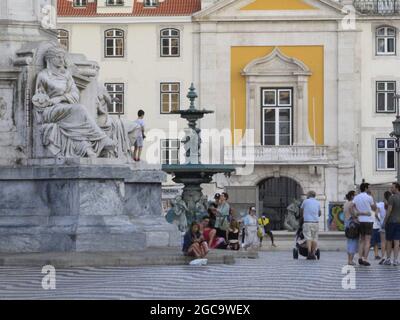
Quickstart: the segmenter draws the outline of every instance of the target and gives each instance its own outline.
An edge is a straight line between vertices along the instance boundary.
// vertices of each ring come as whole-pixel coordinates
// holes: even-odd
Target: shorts
[[[385,226],[386,234],[386,240],[389,241],[400,240],[400,223],[387,223],[386,228]]]
[[[317,241],[318,240],[319,224],[320,223],[313,223],[305,222],[303,225],[303,232],[305,240],[313,241]]]
[[[381,242],[380,233],[380,229],[373,229],[373,231],[371,241],[371,246],[379,245]]]
[[[140,148],[143,147],[144,140],[142,135],[141,135],[137,137],[136,138],[136,139],[134,143],[134,147]]]
[[[373,223],[371,222],[360,222],[359,227],[360,235],[363,236],[371,236],[373,231]]]

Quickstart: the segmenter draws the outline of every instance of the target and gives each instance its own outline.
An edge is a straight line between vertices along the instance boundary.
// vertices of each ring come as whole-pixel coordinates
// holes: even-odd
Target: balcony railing
[[[360,13],[370,15],[395,15],[400,13],[400,0],[354,0],[354,6],[356,10]]]
[[[325,164],[328,160],[328,146],[314,146],[295,145],[291,146],[267,146],[235,147],[225,148],[224,155],[224,164],[237,164],[252,163],[261,165],[264,164]]]

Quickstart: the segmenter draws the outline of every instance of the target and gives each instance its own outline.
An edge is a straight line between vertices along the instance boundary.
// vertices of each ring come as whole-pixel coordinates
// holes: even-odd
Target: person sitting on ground
[[[215,210],[217,207],[218,206],[214,203],[211,203],[209,208],[208,209],[208,216],[210,221],[210,225],[213,229],[214,228],[216,220],[216,215]]]
[[[228,248],[232,250],[239,250],[240,248],[239,240],[240,226],[238,221],[234,220],[233,219],[230,223],[230,226],[228,230],[228,236],[227,234],[228,244]]]
[[[204,258],[207,254],[209,250],[207,243],[204,239],[200,231],[200,227],[197,222],[193,222],[188,230],[184,236],[184,241],[182,250],[186,256],[191,256],[197,258]]]
[[[202,220],[200,227],[201,232],[204,239],[207,243],[209,248],[212,249],[224,249],[226,248],[226,244],[225,239],[216,235],[216,229],[214,229],[211,225],[211,224],[210,220],[208,216],[204,216]]]

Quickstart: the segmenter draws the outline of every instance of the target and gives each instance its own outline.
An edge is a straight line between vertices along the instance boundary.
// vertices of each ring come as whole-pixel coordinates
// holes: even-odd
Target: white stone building
[[[219,176],[214,185],[206,188],[210,196],[214,190],[227,189],[231,196],[231,201],[239,211],[253,204],[270,215],[275,228],[281,229],[287,205],[310,190],[316,191],[324,212],[321,222],[321,229],[329,230],[331,221],[340,226],[338,217],[328,217],[339,213],[336,204],[341,202],[346,192],[356,187],[363,179],[374,184],[387,184],[395,179],[394,145],[389,136],[395,115],[391,98],[399,85],[399,57],[398,53],[399,3],[392,1],[378,1],[288,0],[284,1],[266,0],[182,0],[146,1],[135,0],[96,2],[89,0],[83,8],[74,8],[70,0],[59,0],[58,28],[65,30],[71,51],[84,53],[90,58],[100,62],[102,78],[106,84],[124,84],[124,116],[134,120],[139,105],[145,108],[148,127],[168,130],[168,120],[177,120],[176,116],[162,113],[163,104],[167,111],[177,106],[177,96],[182,106],[186,106],[186,92],[192,80],[199,92],[199,105],[216,112],[201,121],[202,129],[239,130],[223,149],[204,140],[204,150],[213,149],[213,155],[225,154],[224,162],[231,162],[230,150],[243,148],[241,136],[246,132],[254,134],[254,140],[245,144],[255,148],[243,158],[254,159],[254,170],[245,175],[236,175],[228,179]],[[178,135],[170,136],[172,149],[164,152],[169,161],[178,161]],[[165,35],[167,57],[163,56],[162,43],[162,30],[169,30]],[[177,54],[175,30],[179,33],[179,56],[172,56]],[[163,82],[170,84],[166,93],[161,92]],[[179,94],[174,93],[174,83],[180,83]],[[116,31],[107,35],[108,30],[121,30],[123,37]],[[108,52],[105,43],[110,43],[113,48]],[[179,121],[178,130],[185,124]],[[111,91],[119,88],[109,85]],[[120,56],[108,58],[108,54]]]

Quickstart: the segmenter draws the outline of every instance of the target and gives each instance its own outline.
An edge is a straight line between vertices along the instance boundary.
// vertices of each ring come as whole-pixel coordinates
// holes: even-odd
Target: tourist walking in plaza
[[[360,186],[360,193],[354,197],[353,202],[354,206],[353,207],[354,213],[357,215],[359,223],[360,240],[359,243],[359,264],[365,266],[370,266],[370,263],[368,261],[368,256],[370,248],[371,242],[371,235],[372,237],[374,219],[373,219],[371,211],[375,211],[377,208],[374,200],[372,196],[368,194],[369,188],[369,183],[362,183]]]
[[[388,207],[385,218],[384,222],[384,226],[386,234],[386,242],[387,260],[383,263],[386,265],[391,265],[391,260],[392,250],[393,248],[393,265],[398,267],[399,263],[398,259],[399,255],[400,235],[400,185],[397,183],[393,184],[391,189],[392,195],[389,199],[388,203]]]
[[[194,257],[199,258],[204,258],[207,254],[209,250],[208,246],[201,233],[199,224],[197,222],[193,222],[188,230],[184,236],[183,246],[182,250],[185,255]]]
[[[244,216],[243,222],[245,230],[244,249],[246,250],[249,248],[253,248],[253,249],[257,248],[258,244],[258,237],[257,232],[258,228],[258,224],[255,207],[250,207],[249,210],[248,215]]]
[[[343,207],[344,214],[345,220],[345,227],[346,229],[350,228],[352,222],[353,223],[358,223],[357,218],[353,210],[353,202],[352,202],[355,196],[355,191],[351,191],[346,194],[346,201]],[[348,265],[350,265],[355,266],[356,264],[354,261],[354,257],[357,252],[358,252],[359,236],[357,234],[357,237],[353,236],[351,238],[347,237],[347,245]]]
[[[303,233],[307,243],[308,253],[307,260],[315,260],[317,259],[315,254],[317,249],[318,244],[319,222],[319,218],[321,215],[320,203],[315,198],[317,194],[313,191],[309,191],[307,194],[307,199],[303,201],[300,210],[300,215],[303,219],[304,222],[303,227]]]
[[[271,232],[270,222],[269,218],[267,218],[265,213],[263,213],[261,217],[258,219],[258,223],[261,228],[263,228],[264,234],[269,236],[271,240],[272,244],[273,247],[277,247],[276,246],[274,242],[274,237],[272,231]],[[261,236],[260,239],[260,247],[262,246],[263,236]]]
[[[379,230],[381,242],[381,246],[382,258],[380,262],[379,263],[380,265],[384,264],[387,259],[389,258],[387,254],[386,245],[386,233],[384,227],[384,222],[386,214],[386,210],[388,209],[388,202],[392,194],[389,190],[384,193],[384,201],[382,202],[378,202],[377,204],[378,212],[378,216],[380,224],[380,230]]]

